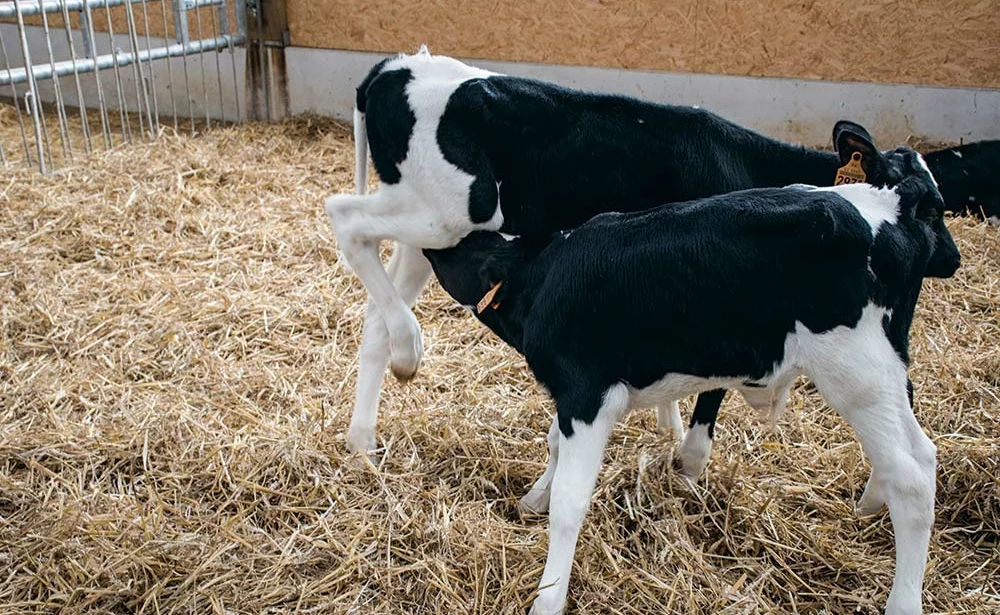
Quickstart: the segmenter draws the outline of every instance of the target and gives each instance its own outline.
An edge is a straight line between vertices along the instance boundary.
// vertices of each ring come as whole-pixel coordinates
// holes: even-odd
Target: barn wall
[[[1000,88],[1000,0],[896,0],[887,2],[836,0],[752,0],[745,2],[690,0],[497,0],[477,3],[434,0],[286,0],[293,46],[391,53],[414,50],[425,42],[433,53],[494,60],[696,73],[987,88]]]
[[[516,62],[479,61],[474,64],[488,70],[548,81],[580,89],[619,93],[649,100],[701,106],[748,127],[783,140],[814,146],[830,146],[832,125],[839,119],[851,119],[867,126],[882,147],[892,147],[914,139],[937,143],[1000,139],[1000,89],[946,88],[931,86],[838,82],[794,79],[645,71]],[[292,113],[315,112],[350,120],[354,104],[355,90],[373,64],[383,58],[383,54],[296,47],[287,48],[289,98]]]

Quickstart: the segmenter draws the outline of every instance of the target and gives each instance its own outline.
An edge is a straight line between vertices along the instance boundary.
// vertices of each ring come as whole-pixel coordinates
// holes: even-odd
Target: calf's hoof
[[[346,447],[349,453],[365,453],[371,456],[376,449],[375,434],[360,430],[349,430],[346,440]]]
[[[564,609],[561,607],[554,610],[549,610],[536,599],[528,613],[528,615],[563,615]]]
[[[882,510],[884,503],[876,501],[867,501],[863,498],[857,502],[855,507],[857,516],[862,517],[868,517],[876,515]]]
[[[423,353],[421,332],[415,318],[411,318],[393,339],[400,342],[391,344],[390,359],[390,368],[395,378],[403,382],[411,380],[417,372]]]
[[[549,492],[541,490],[531,490],[518,501],[517,508],[518,512],[521,517],[544,514],[548,511],[549,503]]]
[[[688,431],[680,446],[675,458],[675,462],[678,466],[678,471],[687,478],[695,480],[703,473],[708,464],[711,450],[711,441],[707,436],[707,431],[701,425]]]

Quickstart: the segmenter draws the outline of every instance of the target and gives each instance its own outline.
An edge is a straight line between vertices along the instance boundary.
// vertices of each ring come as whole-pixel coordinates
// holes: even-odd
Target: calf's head
[[[461,304],[468,306],[476,306],[486,293],[498,283],[506,282],[527,259],[525,240],[502,235],[496,232],[473,231],[454,247],[440,250],[423,250],[430,262],[435,274],[445,291]],[[493,302],[500,302],[508,289],[502,285],[492,297]]]
[[[904,183],[898,190],[901,195],[901,208],[926,228],[933,241],[932,251],[924,273],[927,277],[947,278],[952,276],[960,265],[960,254],[949,231],[944,223],[945,204],[934,178],[920,154],[907,146],[883,152],[876,148],[870,135],[862,126],[849,121],[840,121],[835,125],[833,133],[834,146],[843,164],[847,164],[857,152],[861,157],[861,165],[867,177],[866,182],[874,186],[894,188]]]

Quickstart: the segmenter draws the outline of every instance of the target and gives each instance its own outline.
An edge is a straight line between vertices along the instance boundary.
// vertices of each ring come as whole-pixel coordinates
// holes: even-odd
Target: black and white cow
[[[913,615],[921,612],[921,589],[934,508],[936,448],[915,420],[909,397],[907,335],[923,277],[930,272],[948,278],[959,266],[959,253],[941,220],[944,205],[933,179],[918,153],[904,148],[881,154],[861,135],[842,136],[841,154],[861,153],[881,173],[873,173],[882,187],[860,184],[823,188],[803,186],[754,189],[627,214],[606,213],[547,241],[480,231],[472,233],[452,249],[424,251],[444,289],[462,304],[476,307],[481,321],[524,355],[534,375],[553,397],[557,410],[549,435],[549,464],[520,504],[522,509],[551,512],[548,556],[532,613],[550,614],[563,612],[578,534],[588,508],[610,431],[628,410],[695,393],[733,388],[751,399],[777,400],[800,373],[809,377],[827,402],[853,427],[873,468],[858,507],[871,513],[887,503],[896,538],[896,573],[885,611],[890,615]],[[740,297],[740,309],[732,309],[732,297]]]
[[[790,145],[765,137],[698,108],[657,104],[620,96],[581,92],[533,80],[495,74],[422,49],[418,54],[385,60],[374,67],[357,90],[355,117],[357,194],[330,196],[325,204],[342,253],[369,293],[359,364],[355,405],[346,442],[351,451],[373,450],[380,387],[388,364],[401,380],[414,376],[422,355],[421,330],[410,308],[428,281],[431,269],[419,250],[451,247],[473,230],[487,230],[544,237],[557,230],[572,228],[597,214],[614,209],[630,211],[742,189],[794,184],[831,185],[841,163],[835,154]],[[657,422],[683,432],[675,400],[663,400]],[[366,196],[368,146],[381,182],[379,190]],[[397,242],[386,272],[377,251],[381,239]]]
[[[942,196],[945,200],[947,209],[956,213],[972,213],[984,218],[994,225],[1000,225],[1000,141],[983,141],[945,149],[927,154],[925,160],[939,183]]]

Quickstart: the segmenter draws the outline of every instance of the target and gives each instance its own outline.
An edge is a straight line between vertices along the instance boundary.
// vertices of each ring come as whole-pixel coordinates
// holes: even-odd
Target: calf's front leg
[[[613,427],[628,406],[628,393],[625,385],[618,383],[605,391],[595,420],[589,424],[577,419],[564,420],[559,432],[558,457],[552,481],[549,512],[550,526],[548,553],[537,596],[530,611],[530,615],[560,615],[564,612],[570,575],[579,533],[589,506],[600,468],[605,447]],[[562,402],[557,398],[557,407],[566,412],[565,405],[575,403],[572,398]],[[567,425],[572,426],[570,435],[565,434]],[[583,396],[573,395],[577,399]]]

